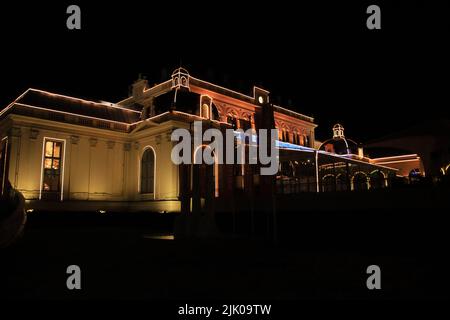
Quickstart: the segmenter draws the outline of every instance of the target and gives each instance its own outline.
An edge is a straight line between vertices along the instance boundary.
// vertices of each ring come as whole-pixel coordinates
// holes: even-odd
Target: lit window
[[[58,195],[61,190],[61,178],[62,152],[63,142],[59,141],[46,140],[44,145],[45,147],[44,151],[43,168],[43,172],[42,191],[45,191],[44,198],[49,199],[57,199]]]
[[[61,146],[60,144],[56,144],[54,145],[53,156],[57,158],[61,157],[60,156],[60,152]]]
[[[51,163],[52,163],[51,159],[45,159],[44,162],[44,168],[47,169],[51,169]]]
[[[52,157],[53,153],[53,142],[51,141],[47,141],[45,145],[45,156],[48,157]]]

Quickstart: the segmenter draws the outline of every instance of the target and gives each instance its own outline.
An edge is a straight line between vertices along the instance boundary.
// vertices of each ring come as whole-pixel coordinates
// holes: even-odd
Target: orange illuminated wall
[[[423,176],[425,176],[425,172],[422,160],[417,154],[411,154],[409,155],[395,156],[379,158],[371,159],[369,163],[390,167],[398,170],[397,175],[399,176],[408,177],[411,171],[418,169]]]
[[[191,91],[200,95],[210,97],[219,114],[220,121],[227,122],[227,117],[230,116],[238,120],[243,120],[250,121],[253,128],[254,128],[254,118],[258,105],[233,97],[213,91],[191,83],[190,88]],[[299,119],[293,116],[288,115],[281,112],[275,111],[274,114],[276,128],[280,130],[284,130],[287,138],[279,140],[289,140],[289,142],[294,142],[294,133],[298,135],[298,141],[302,144],[306,143],[307,140],[309,144],[314,142],[314,129],[316,126],[314,123]],[[241,95],[245,98],[249,99],[253,99],[252,97],[246,96],[236,92],[236,95]]]

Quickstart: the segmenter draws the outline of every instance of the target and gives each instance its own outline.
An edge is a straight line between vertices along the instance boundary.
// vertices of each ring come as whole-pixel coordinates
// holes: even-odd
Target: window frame
[[[44,177],[44,173],[45,169],[44,167],[46,158],[52,158],[52,166],[53,164],[53,149],[52,152],[52,157],[45,156],[46,146],[47,142],[57,143],[61,143],[60,156],[56,159],[59,160],[59,177],[60,191],[59,189],[60,197],[60,201],[64,201],[64,175],[65,171],[66,149],[66,140],[52,137],[43,137],[42,155],[41,164],[41,175],[39,193],[39,200],[42,200],[42,194],[47,191],[43,191]],[[55,169],[49,168],[53,171]]]
[[[139,174],[139,193],[142,195],[149,195],[153,194],[153,198],[155,199],[156,189],[156,153],[155,149],[151,146],[146,146],[143,150],[139,160],[139,169],[140,167]],[[144,161],[144,156],[148,153],[146,152],[151,152],[153,156],[153,181],[152,188],[151,192],[147,192],[147,190],[146,189],[144,193],[143,186],[143,181],[144,181],[143,177]],[[149,180],[148,176],[145,180]]]

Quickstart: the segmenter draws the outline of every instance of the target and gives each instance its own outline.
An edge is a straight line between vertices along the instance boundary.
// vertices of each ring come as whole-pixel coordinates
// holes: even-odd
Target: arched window
[[[386,180],[384,175],[381,171],[377,170],[375,171],[373,171],[370,176],[370,184],[372,189],[380,189],[385,187],[386,185]]]
[[[211,110],[210,119],[215,120],[219,120],[221,119],[219,111],[214,103],[211,103]]]
[[[309,139],[307,135],[304,135],[303,138],[303,146],[309,147]]]
[[[353,190],[360,191],[364,191],[369,189],[369,183],[368,178],[366,174],[362,172],[358,172],[356,173],[355,173],[352,179]]]
[[[150,193],[154,193],[155,165],[155,156],[154,152],[152,148],[147,148],[144,153],[141,160],[141,193],[144,194]]]
[[[322,178],[322,191],[325,192],[332,192],[336,190],[336,183],[335,176],[330,174],[328,174]]]
[[[283,129],[282,132],[282,141],[285,142],[289,142],[289,140],[288,133],[286,129]]]
[[[348,186],[347,179],[345,175],[341,173],[336,178],[336,190],[339,191],[348,191]]]
[[[294,144],[299,145],[300,145],[300,137],[298,132],[295,132],[294,135]]]
[[[202,103],[201,116],[204,118],[210,119],[208,118],[210,118],[209,111],[210,108],[208,104],[204,103],[203,105]]]

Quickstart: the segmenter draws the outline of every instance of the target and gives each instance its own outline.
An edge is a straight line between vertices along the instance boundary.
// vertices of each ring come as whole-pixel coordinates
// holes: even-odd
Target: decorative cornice
[[[110,141],[112,140],[108,141],[107,142],[107,148],[110,149],[114,149],[115,143],[115,141]]]
[[[70,136],[70,138],[71,144],[78,145],[80,138],[79,136],[74,135]]]
[[[32,140],[36,140],[39,134],[39,130],[32,128],[31,127],[30,132],[29,138]]]
[[[98,140],[99,139],[94,138],[90,138],[89,141],[91,147],[96,147]]]
[[[13,137],[21,137],[21,128],[17,127],[12,127],[10,130],[10,135]]]

